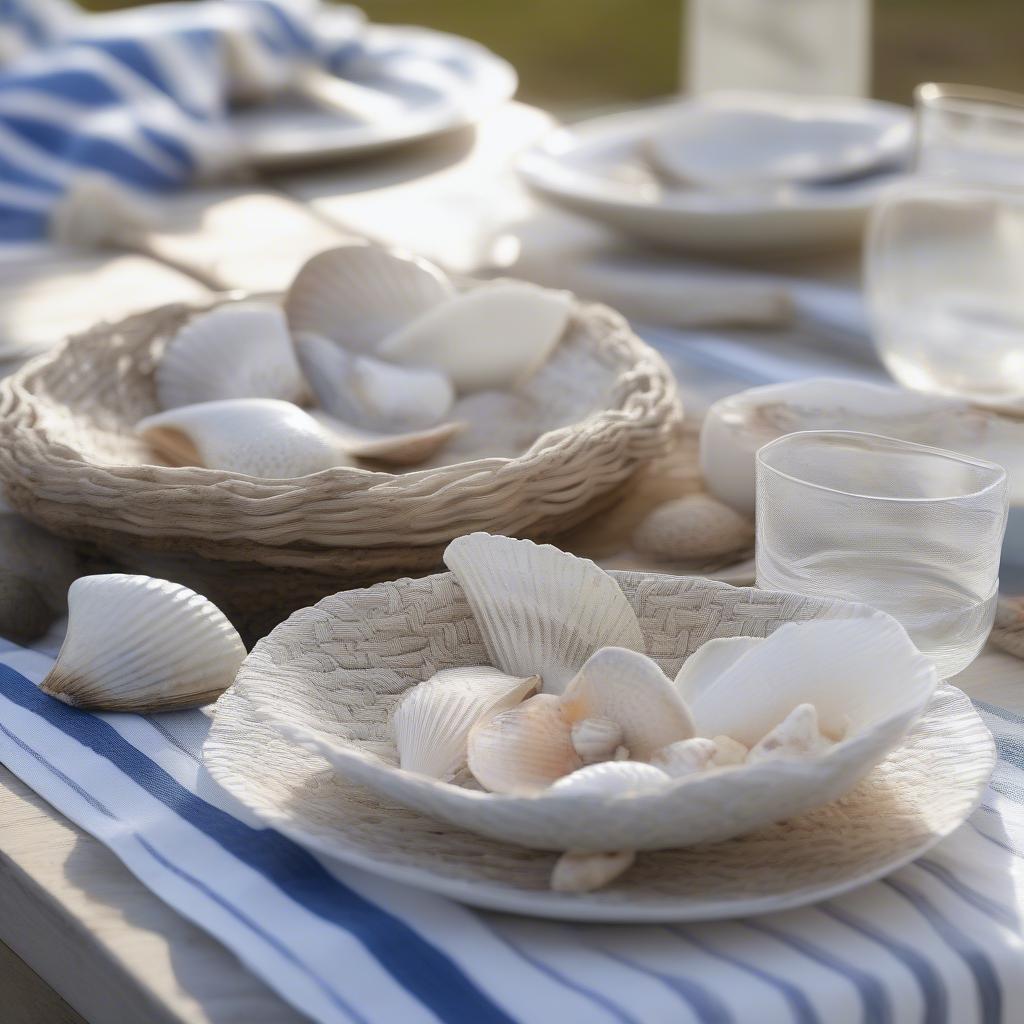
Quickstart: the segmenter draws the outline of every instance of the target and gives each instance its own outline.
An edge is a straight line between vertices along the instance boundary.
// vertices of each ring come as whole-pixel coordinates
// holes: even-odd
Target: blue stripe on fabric
[[[94,71],[74,68],[57,68],[51,71],[20,74],[16,72],[6,73],[0,77],[0,92],[10,89],[37,91],[88,106],[101,107],[123,103],[124,99],[111,84]]]
[[[914,862],[915,866],[931,875],[981,912],[999,924],[1016,933],[1020,932],[1020,919],[1016,912],[1006,907],[980,892],[958,877],[946,867],[928,858],[921,858]]]
[[[46,193],[49,197],[56,197],[62,190],[60,185],[53,180],[30,171],[14,162],[0,151],[0,179],[6,185],[15,185]]]
[[[985,954],[954,924],[938,911],[927,897],[906,882],[890,877],[881,882],[902,895],[927,921],[944,942],[960,956],[967,966],[974,980],[980,1006],[982,1024],[999,1024],[1002,1018],[1002,990],[997,974]]]
[[[666,931],[693,945],[709,956],[719,959],[758,979],[778,991],[790,1007],[796,1024],[820,1024],[820,1019],[807,996],[800,988],[782,977],[774,975],[764,969],[708,944],[687,930],[677,927],[667,926]]]
[[[279,887],[290,898],[314,914],[349,931],[402,986],[445,1021],[511,1022],[510,1018],[463,973],[450,958],[398,918],[359,895],[329,874],[319,861],[301,847],[270,829],[256,829],[209,804],[182,786],[161,767],[122,738],[109,724],[86,712],[71,708],[39,691],[35,685],[8,666],[0,664],[0,693],[109,761],[185,821],[206,834],[229,853]]]
[[[862,1003],[865,1019],[873,1024],[892,1024],[893,1018],[891,1005],[885,988],[875,977],[806,939],[785,932],[760,921],[747,920],[742,923],[748,928],[772,937],[821,965],[848,979],[854,986]]]
[[[14,242],[32,241],[47,237],[49,229],[49,219],[47,214],[37,210],[15,208],[0,204],[0,240]]]
[[[687,977],[668,974],[645,966],[602,947],[598,951],[614,961],[641,974],[655,979],[684,1000],[699,1020],[705,1024],[734,1024],[735,1018],[726,1005],[714,992],[697,982]]]
[[[181,139],[148,125],[138,125],[139,130],[143,137],[165,152],[169,156],[180,164],[184,173],[190,176],[194,173],[197,167],[197,162],[195,156],[189,148]]]
[[[930,962],[909,945],[884,932],[844,909],[833,904],[822,903],[817,906],[818,910],[885,949],[908,969],[915,979],[921,992],[924,1006],[923,1024],[948,1024],[949,1002],[945,984],[940,974]]]
[[[164,868],[197,889],[257,935],[287,961],[297,967],[313,981],[335,1006],[359,1024],[369,1024],[366,1018],[355,1010],[342,995],[334,990],[312,971],[285,945],[246,914],[192,875],[169,861],[134,829],[129,829],[132,836],[148,854],[154,860]],[[40,753],[0,723],[0,730],[21,749],[97,811],[118,824],[126,824],[114,812],[49,761]]]
[[[178,100],[171,83],[166,78],[158,63],[153,58],[150,52],[140,40],[124,37],[122,38],[90,38],[74,40],[102,52],[126,67],[160,91]]]
[[[315,40],[312,34],[303,30],[300,23],[276,3],[265,0],[245,0],[245,2],[259,9],[269,16],[281,31],[281,38],[287,40],[296,53],[306,55],[312,55],[315,50]]]

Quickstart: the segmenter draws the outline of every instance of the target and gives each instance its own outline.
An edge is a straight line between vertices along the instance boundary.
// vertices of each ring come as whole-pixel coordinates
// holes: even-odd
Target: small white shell
[[[572,303],[569,293],[551,291],[521,282],[501,282],[468,291],[429,311],[383,340],[379,347],[379,355],[405,364],[432,367],[446,372],[454,382],[457,391],[464,393],[492,388],[509,389],[527,379],[546,361],[566,328]]]
[[[708,495],[694,494],[666,502],[654,508],[633,532],[633,545],[639,551],[667,560],[689,561],[717,557],[740,552],[754,545],[754,524],[727,505]]]
[[[306,393],[302,374],[294,354],[283,311],[276,305],[252,303],[223,306],[190,320],[168,344],[154,374],[158,400],[163,410],[223,399],[269,398],[298,403]]]
[[[490,792],[524,795],[541,791],[557,780],[581,767],[582,763],[572,744],[570,726],[562,714],[559,699],[552,695],[538,694],[517,707],[499,713],[476,725],[469,734],[468,761],[470,770],[479,783]]]
[[[670,776],[663,770],[653,765],[637,761],[624,760],[620,761],[608,761],[584,767],[556,781],[552,787],[552,792],[562,794],[569,792],[579,795],[583,794],[612,797],[645,792],[662,787],[670,781]]]
[[[585,765],[612,759],[618,759],[617,754],[622,747],[623,737],[622,727],[616,722],[610,719],[601,717],[589,717],[573,723],[571,730],[571,735],[574,748]]]
[[[675,742],[656,751],[650,758],[650,763],[675,778],[687,776],[707,769],[712,766],[717,749],[715,741],[706,738],[695,737]]]
[[[764,761],[811,758],[820,756],[832,743],[820,733],[816,708],[808,702],[797,706],[773,729],[763,737],[748,753],[747,762],[752,764]]]
[[[466,765],[468,736],[473,726],[490,714],[519,704],[540,682],[539,677],[523,679],[509,676],[489,666],[446,669],[409,690],[397,706],[392,716],[391,727],[402,768],[450,782]]]
[[[696,735],[693,719],[674,685],[653,660],[638,652],[607,646],[592,655],[566,689],[563,699],[565,713],[571,722],[592,718],[606,718],[618,723],[622,730],[622,743],[636,760],[646,760],[656,751],[676,741],[688,739]]]
[[[335,341],[351,351],[372,354],[383,339],[430,309],[454,295],[454,288],[442,271],[426,261],[368,244],[351,244],[317,254],[302,267],[292,284],[285,301],[288,323],[294,333],[311,332]]]
[[[307,413],[289,402],[267,399],[230,399],[176,408],[144,418],[136,426],[136,431],[160,454],[175,464],[198,466],[265,478],[292,478],[316,473],[341,463],[341,455],[331,435]]]
[[[608,853],[590,853],[579,851],[569,851],[561,856],[553,869],[550,883],[553,891],[572,893],[590,892],[603,887],[625,872],[634,863],[636,855],[634,851],[627,851]]]
[[[352,457],[397,466],[415,465],[427,460],[464,429],[463,423],[445,423],[416,431],[390,434],[358,429],[319,411],[313,410],[311,417],[326,430],[338,448]]]
[[[562,693],[581,665],[598,649],[611,645],[642,651],[644,641],[637,617],[617,583],[594,563],[565,553],[552,546],[476,532],[450,542],[443,557],[464,590],[492,663],[512,675],[541,674],[543,693]]]
[[[53,667],[41,684],[41,689],[67,704],[100,710],[146,712],[174,710],[209,703],[230,686],[247,651],[234,627],[212,602],[179,584],[146,576],[112,574],[80,577],[68,590],[69,621],[66,637]]]
[[[729,736],[719,735],[712,738],[715,745],[715,752],[712,759],[712,764],[716,767],[725,767],[738,765],[745,762],[749,752],[747,746]]]
[[[429,369],[399,366],[366,356],[350,353],[334,342],[320,335],[302,333],[295,336],[294,343],[299,362],[319,405],[330,415],[359,428],[388,432],[410,431],[435,425],[449,412],[454,400],[454,390],[450,381],[442,372]]]

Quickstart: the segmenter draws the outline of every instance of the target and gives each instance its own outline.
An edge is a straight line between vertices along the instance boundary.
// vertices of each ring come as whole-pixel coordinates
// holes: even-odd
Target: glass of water
[[[849,431],[805,431],[786,435],[762,447],[757,454],[757,585],[762,588],[862,602],[885,611],[900,621],[920,650],[932,659],[943,679],[956,674],[973,661],[988,636],[995,612],[1000,551],[1007,515],[1007,473],[998,465],[963,455],[881,436]]]

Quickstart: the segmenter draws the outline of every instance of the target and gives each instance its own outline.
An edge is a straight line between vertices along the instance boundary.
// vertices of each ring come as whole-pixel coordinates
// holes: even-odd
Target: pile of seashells
[[[460,293],[442,271],[427,262],[371,245],[354,244],[323,252],[301,268],[282,307],[270,303],[246,302],[224,306],[190,320],[168,343],[155,372],[156,396],[163,411],[140,420],[135,431],[168,462],[268,478],[290,478],[363,463],[405,468],[428,460],[466,427],[458,417],[460,400],[521,385],[547,361],[567,327],[571,309],[571,295],[519,282],[493,282]],[[306,409],[312,395],[319,408]]]
[[[651,795],[723,773],[743,773],[762,806],[753,811],[765,824],[793,814],[792,791],[809,786],[811,809],[848,791],[892,748],[927,703],[936,684],[935,671],[892,618],[865,610],[864,616],[784,625],[766,639],[742,636],[707,641],[671,679],[647,656],[637,616],[616,582],[593,563],[529,541],[473,533],[450,543],[444,558],[464,590],[493,664],[444,670],[407,691],[392,713],[390,725],[401,771],[446,785],[450,797],[479,787],[501,800],[522,796],[538,802],[570,795],[585,800]],[[585,891],[605,885],[633,864],[634,850],[604,851],[599,847],[565,852],[554,869],[551,884],[558,891]],[[402,787],[362,764],[359,780],[403,800]],[[597,803],[592,826],[597,837],[607,805]],[[421,784],[410,777],[410,806],[423,806],[413,798]],[[320,744],[329,759],[339,748]]]

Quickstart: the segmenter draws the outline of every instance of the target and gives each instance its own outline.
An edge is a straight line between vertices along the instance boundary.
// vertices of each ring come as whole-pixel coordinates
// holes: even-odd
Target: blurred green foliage
[[[421,24],[475,38],[511,61],[521,74],[520,98],[563,111],[620,104],[674,91],[680,79],[680,46],[683,0],[365,0],[360,4],[373,21]],[[1024,0],[874,0],[875,69],[874,94],[880,97],[908,103],[915,83],[927,80],[953,81],[994,86],[1024,92],[1024,64],[1020,50],[1024,32]],[[136,0],[83,0],[92,10],[130,6]]]

